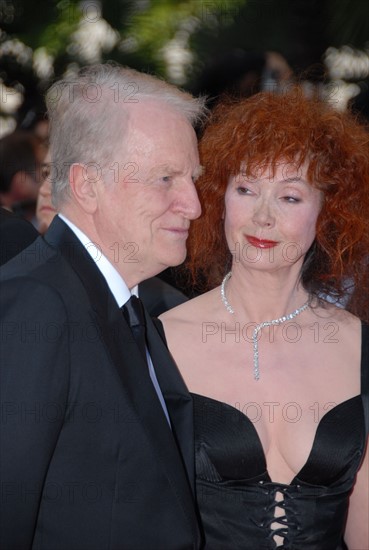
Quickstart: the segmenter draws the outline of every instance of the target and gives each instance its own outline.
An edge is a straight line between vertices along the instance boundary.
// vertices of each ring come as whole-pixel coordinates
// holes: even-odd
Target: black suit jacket
[[[166,311],[188,301],[188,298],[180,291],[171,285],[162,280],[158,277],[152,277],[139,284],[139,295],[151,317],[157,317]]]
[[[1,207],[0,208],[0,265],[5,263],[18,254],[32,243],[39,235],[39,234],[32,224]]]
[[[145,550],[198,548],[200,544],[193,498],[194,469],[192,413],[191,399],[177,370],[151,319],[147,316],[148,346],[171,419],[172,431],[166,420],[139,350],[107,284],[94,262],[64,222],[56,218],[44,238],[37,239],[28,249],[1,269],[0,290],[2,319],[1,378],[2,419],[0,448],[2,495],[1,503],[0,548],[4,550],[106,550],[110,549]]]

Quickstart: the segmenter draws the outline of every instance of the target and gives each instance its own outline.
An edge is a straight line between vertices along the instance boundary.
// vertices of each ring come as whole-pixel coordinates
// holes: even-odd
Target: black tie
[[[140,299],[133,295],[121,308],[124,316],[131,329],[132,334],[141,352],[147,367],[145,370],[146,375],[148,375],[157,395],[169,425],[171,426],[167,409],[155,372],[148,364],[146,350],[146,327],[144,307]]]
[[[134,295],[132,295],[130,299],[121,308],[124,316],[131,329],[134,338],[137,343],[147,365],[146,350],[146,329],[145,316],[143,306],[141,300]]]

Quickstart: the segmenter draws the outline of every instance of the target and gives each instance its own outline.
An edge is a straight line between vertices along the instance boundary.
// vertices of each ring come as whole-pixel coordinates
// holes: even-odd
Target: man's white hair
[[[75,163],[86,164],[86,177],[91,177],[108,168],[115,154],[127,138],[125,134],[128,109],[131,104],[146,100],[160,101],[183,116],[194,126],[206,117],[205,98],[197,98],[156,77],[114,64],[102,64],[85,67],[76,75],[66,77],[54,83],[48,91],[46,98],[50,123],[50,144],[52,161],[51,174],[53,201],[55,206],[59,206],[70,196],[69,175],[70,166]]]

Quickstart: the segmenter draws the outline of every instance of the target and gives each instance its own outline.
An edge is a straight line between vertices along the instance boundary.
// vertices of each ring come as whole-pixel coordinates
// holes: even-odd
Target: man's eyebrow
[[[149,177],[155,176],[164,172],[169,175],[176,175],[180,173],[180,171],[175,169],[167,164],[163,164],[153,167],[149,172]]]
[[[150,179],[151,178],[164,173],[171,176],[181,175],[182,171],[174,168],[167,164],[161,164],[163,165],[156,166],[150,170],[148,175]],[[203,167],[201,166],[197,166],[193,173],[193,177],[196,179],[200,177],[200,176],[203,172]]]

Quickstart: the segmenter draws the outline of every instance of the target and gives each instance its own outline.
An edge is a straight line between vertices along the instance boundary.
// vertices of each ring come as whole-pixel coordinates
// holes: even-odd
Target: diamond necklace
[[[264,327],[279,325],[294,318],[304,311],[309,307],[310,303],[308,300],[305,304],[291,313],[276,319],[270,321],[266,321],[259,324],[253,329],[252,341],[253,343],[253,372],[255,381],[260,379],[259,361],[258,338],[259,333]],[[226,296],[225,285],[232,275],[230,271],[223,279],[220,290],[222,302],[229,313],[234,314],[234,311]]]

